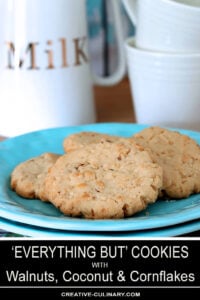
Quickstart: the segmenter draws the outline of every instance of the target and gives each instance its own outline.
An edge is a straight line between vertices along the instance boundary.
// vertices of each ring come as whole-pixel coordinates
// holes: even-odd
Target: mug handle
[[[120,7],[121,1],[117,0],[111,0],[111,2],[113,9],[114,22],[115,26],[116,35],[118,52],[118,65],[116,70],[114,73],[107,77],[102,77],[95,74],[94,73],[92,74],[94,83],[95,84],[102,86],[110,86],[118,83],[125,76],[126,70],[126,63],[124,47],[124,46],[123,25]]]
[[[136,25],[137,23],[136,10],[137,12],[137,0],[122,0],[124,6],[133,24]]]

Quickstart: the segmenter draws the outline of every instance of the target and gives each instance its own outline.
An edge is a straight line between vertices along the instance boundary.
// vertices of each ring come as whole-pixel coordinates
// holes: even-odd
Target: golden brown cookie
[[[63,142],[63,147],[65,152],[69,152],[75,150],[85,147],[86,145],[98,143],[105,140],[109,142],[109,141],[112,142],[117,141],[119,137],[106,134],[99,133],[95,132],[85,132],[87,131],[83,132],[72,134],[65,138]]]
[[[28,160],[17,165],[11,174],[11,182],[10,180],[11,187],[17,194],[25,198],[31,198],[29,199],[38,198],[45,201],[47,201],[43,190],[45,177],[49,169],[56,161],[60,155],[55,154],[51,153],[45,153],[41,155]]]
[[[134,142],[123,139],[119,139],[119,141],[112,143],[105,141],[95,144],[91,144],[77,150],[67,153],[60,157],[50,170],[45,180],[45,191],[50,202],[54,204],[62,212],[67,215],[74,216],[82,216],[93,219],[120,218],[131,216],[140,211],[145,209],[148,204],[156,201],[159,191],[162,186],[162,168],[158,165],[153,163],[148,152]]]
[[[184,198],[194,193],[200,193],[200,148],[198,144],[190,137],[175,131],[169,130],[163,128],[157,127],[151,127],[145,129],[138,133],[134,135],[134,140],[141,145],[147,149],[148,147],[151,151],[151,154],[154,161],[160,165],[163,169],[163,192],[167,195],[172,198]]]

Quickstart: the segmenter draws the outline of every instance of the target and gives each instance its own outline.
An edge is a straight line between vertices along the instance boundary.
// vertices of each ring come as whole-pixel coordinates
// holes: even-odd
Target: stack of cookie
[[[149,204],[153,203],[160,197],[166,196],[170,198],[183,198],[200,191],[200,149],[198,144],[188,136],[172,131],[158,127],[150,127],[129,138],[125,138],[92,132],[82,132],[67,136],[63,142],[65,154],[61,155],[46,153],[22,163],[15,167],[11,175],[11,188],[19,195],[26,198],[36,198],[50,202],[63,213],[70,216],[81,216],[92,219],[119,218],[130,216],[145,209]]]

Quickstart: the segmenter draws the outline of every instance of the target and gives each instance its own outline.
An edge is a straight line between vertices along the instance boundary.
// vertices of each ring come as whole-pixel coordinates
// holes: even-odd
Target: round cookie
[[[67,215],[74,216],[81,216],[92,219],[100,219],[121,218],[132,215],[145,209],[149,203],[155,202],[162,184],[162,170],[160,166],[152,162],[149,153],[139,146],[133,141],[130,141],[120,138],[118,142],[112,143],[105,141],[95,144],[91,144],[75,151],[72,151],[60,157],[51,169],[50,169],[45,181],[45,189],[49,201],[55,205],[62,212]]]
[[[55,154],[51,153],[45,153],[41,155],[28,160],[17,165],[11,174],[11,181],[10,179],[11,188],[19,195],[23,197],[32,199],[34,198],[38,198],[42,200],[47,201],[43,188],[44,188],[44,180],[50,167],[54,164],[60,155]]]
[[[98,143],[104,140],[112,142],[118,141],[119,137],[106,134],[99,133],[95,132],[81,132],[79,133],[72,134],[65,138],[63,142],[63,147],[65,152],[69,152],[72,151],[85,147],[86,145]]]
[[[185,135],[178,132],[158,127],[150,127],[134,135],[133,137],[135,141],[144,147],[150,149],[153,160],[160,165],[163,169],[163,194],[168,196],[172,198],[184,198],[194,193],[200,193],[200,148],[196,141]]]

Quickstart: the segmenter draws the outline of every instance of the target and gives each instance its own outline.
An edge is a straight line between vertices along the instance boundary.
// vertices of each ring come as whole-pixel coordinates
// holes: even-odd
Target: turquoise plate
[[[68,231],[44,228],[36,226],[27,225],[22,223],[11,221],[1,218],[0,219],[0,228],[4,230],[11,235],[16,234],[23,236],[21,237],[42,238],[48,238],[77,239],[88,239],[92,240],[107,239],[111,240],[120,239],[150,238],[163,238],[187,235],[192,233],[193,238],[200,235],[194,235],[196,231],[200,230],[200,220],[197,220],[180,224],[181,225],[172,226],[161,228],[157,228],[153,230],[147,230],[115,232],[100,232],[78,231]]]
[[[76,218],[65,216],[50,203],[45,203],[39,200],[30,200],[24,199],[18,196],[11,190],[9,185],[10,179],[10,175],[14,167],[21,162],[45,152],[53,152],[63,154],[63,149],[62,144],[65,137],[73,133],[83,131],[94,131],[128,137],[148,126],[132,124],[110,123],[104,124],[95,124],[72,127],[50,129],[35,132],[8,139],[0,143],[0,213],[1,217],[9,220],[23,223],[29,225],[44,227],[50,229],[85,231],[131,231],[149,229],[174,225],[200,218],[200,194],[194,195],[186,199],[174,200],[169,201],[159,200],[155,203],[150,205],[146,210],[133,216],[133,217],[117,220],[89,220],[81,218]],[[179,131],[188,135],[196,140],[200,145],[200,133],[186,130]]]

